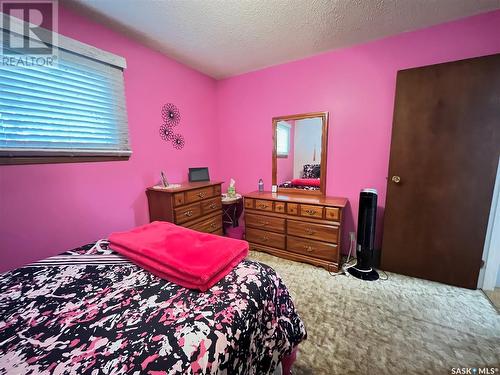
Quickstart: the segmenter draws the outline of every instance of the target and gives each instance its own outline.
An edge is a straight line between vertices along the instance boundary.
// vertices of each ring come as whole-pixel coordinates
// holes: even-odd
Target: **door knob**
[[[400,183],[401,179],[400,176],[395,175],[393,176],[392,176],[391,180],[395,183],[397,184]]]

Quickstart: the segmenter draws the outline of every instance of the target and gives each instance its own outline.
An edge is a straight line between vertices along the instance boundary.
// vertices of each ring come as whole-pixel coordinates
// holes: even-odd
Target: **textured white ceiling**
[[[187,65],[216,78],[222,78],[309,56],[333,49],[371,40],[500,8],[500,0],[64,0],[65,4],[138,39],[148,45]]]

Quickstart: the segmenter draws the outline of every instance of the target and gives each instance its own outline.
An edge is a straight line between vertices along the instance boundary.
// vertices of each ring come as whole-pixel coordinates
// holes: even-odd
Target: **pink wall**
[[[215,145],[217,141],[214,128],[215,104],[215,81],[100,25],[94,23],[61,7],[59,33],[125,57],[128,65],[125,74],[125,79],[130,135],[133,152],[131,159],[126,162],[110,162],[17,166],[0,166],[0,272],[107,236],[111,231],[124,230],[148,221],[147,203],[144,191],[146,187],[158,182],[160,169],[165,170],[171,182],[187,179],[187,168],[191,166],[207,166],[214,170],[216,164]],[[177,105],[181,112],[182,120],[178,130],[185,136],[186,144],[182,151],[174,150],[171,145],[161,140],[158,131],[161,121],[160,108],[168,101]]]
[[[112,231],[125,229],[147,222],[148,218],[144,189],[157,181],[159,170],[164,169],[171,181],[185,180],[188,166],[209,166],[213,177],[236,178],[238,192],[256,191],[258,178],[263,177],[267,190],[271,187],[272,116],[317,111],[330,111],[330,120],[327,194],[349,197],[351,204],[347,217],[347,229],[352,231],[356,219],[358,191],[363,187],[376,187],[380,193],[381,215],[384,207],[396,73],[400,69],[500,52],[500,11],[490,13],[337,51],[251,73],[217,82],[96,23],[61,8],[59,31],[63,34],[126,57],[128,65],[125,78],[130,134],[134,153],[129,162],[87,163],[54,165],[0,166],[0,272],[106,236]],[[165,102],[174,102],[181,109],[182,121],[179,131],[186,137],[186,147],[179,152],[159,139],[160,109]]]
[[[406,33],[372,42],[265,69],[220,81],[217,86],[217,120],[219,135],[222,141],[221,156],[225,161],[222,177],[233,176],[238,182],[240,191],[245,193],[257,189],[257,179],[263,175],[266,189],[270,189],[272,137],[271,117],[275,116],[318,111],[330,111],[329,129],[327,194],[348,197],[351,204],[346,220],[348,230],[353,230],[357,217],[359,190],[364,187],[375,187],[379,192],[379,219],[381,219],[386,196],[386,181],[388,166],[396,76],[397,70],[500,52],[500,10],[489,13],[413,32]],[[379,241],[382,221],[378,221]]]

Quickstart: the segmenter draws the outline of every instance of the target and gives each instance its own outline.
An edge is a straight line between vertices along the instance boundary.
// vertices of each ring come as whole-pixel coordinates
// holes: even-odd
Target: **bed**
[[[291,188],[307,190],[320,190],[320,175],[321,173],[320,168],[320,164],[304,164],[303,169],[299,178],[293,178],[292,180],[286,181],[279,185],[279,187],[286,188]]]
[[[291,353],[306,336],[304,325],[297,314],[286,287],[273,269],[261,263],[244,260],[223,279],[205,293],[181,287],[150,274],[109,249],[97,250],[91,244],[0,275],[0,373],[107,374],[271,374],[283,358]]]

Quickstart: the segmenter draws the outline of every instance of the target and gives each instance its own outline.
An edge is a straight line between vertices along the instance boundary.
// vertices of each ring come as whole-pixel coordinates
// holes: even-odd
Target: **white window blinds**
[[[64,43],[60,43],[58,54],[58,62],[55,67],[33,66],[10,66],[0,65],[0,157],[75,156],[127,156],[131,154],[129,143],[127,116],[125,102],[123,72],[122,68],[104,61],[99,61],[98,50],[73,40],[59,36],[73,47],[72,51],[64,49]],[[87,53],[81,54],[73,52],[80,47],[83,51],[92,48],[92,57]],[[8,48],[4,45],[3,55],[8,54]],[[3,29],[3,33],[10,32]]]

